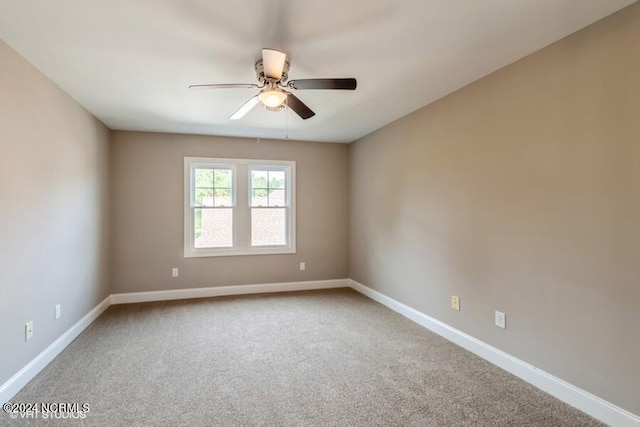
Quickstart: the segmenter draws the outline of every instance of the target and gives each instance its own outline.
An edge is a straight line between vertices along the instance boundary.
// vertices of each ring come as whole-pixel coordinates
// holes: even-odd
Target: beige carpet
[[[14,402],[77,402],[91,405],[86,420],[64,422],[71,425],[144,426],[534,426],[596,426],[600,423],[350,289],[218,298],[112,306],[14,398]],[[0,423],[9,423],[8,415],[1,413]],[[22,420],[14,425],[41,424]]]

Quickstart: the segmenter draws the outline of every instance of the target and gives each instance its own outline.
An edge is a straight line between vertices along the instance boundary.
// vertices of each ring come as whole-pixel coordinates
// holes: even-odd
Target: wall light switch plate
[[[33,321],[30,321],[25,324],[25,341],[27,341],[31,339],[33,335]]]
[[[498,328],[506,329],[506,314],[502,312],[496,311],[495,312],[495,326],[500,327]]]

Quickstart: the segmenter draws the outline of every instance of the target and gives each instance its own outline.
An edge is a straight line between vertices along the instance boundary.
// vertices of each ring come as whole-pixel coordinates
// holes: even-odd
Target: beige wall
[[[4,383],[109,294],[106,271],[107,250],[106,219],[108,130],[67,95],[0,40],[0,386]],[[24,339],[24,324],[34,320],[34,337],[27,343]],[[54,305],[62,304],[62,318],[54,321]]]
[[[303,142],[270,141],[250,139],[127,132],[113,132],[111,146],[111,213],[112,217],[111,250],[111,274],[112,292],[116,293],[232,285],[346,278],[348,270],[348,147],[344,145]],[[185,156],[295,160],[297,173],[297,254],[284,255],[190,258],[183,258],[183,165]],[[171,278],[171,267],[180,268],[179,278]],[[306,271],[299,271],[300,261],[306,262]]]
[[[350,277],[630,411],[640,415],[640,338],[640,129],[640,3],[625,10],[528,57],[352,144],[350,152],[350,258]],[[493,326],[493,310],[506,311],[508,329],[502,330]],[[462,312],[455,312],[449,308],[452,293],[461,297]]]

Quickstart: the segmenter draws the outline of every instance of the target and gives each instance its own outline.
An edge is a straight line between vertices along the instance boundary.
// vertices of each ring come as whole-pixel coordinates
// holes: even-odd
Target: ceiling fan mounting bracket
[[[277,80],[270,78],[265,75],[263,60],[259,60],[255,65],[256,76],[258,81],[264,85],[268,86],[272,83],[279,83],[281,84],[286,81],[288,77],[288,73],[290,65],[289,61],[285,61],[283,69],[281,79]]]

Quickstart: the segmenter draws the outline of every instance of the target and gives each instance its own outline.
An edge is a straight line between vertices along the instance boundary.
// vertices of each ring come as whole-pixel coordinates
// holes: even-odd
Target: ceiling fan
[[[316,115],[313,111],[297,97],[287,89],[302,90],[320,89],[349,90],[355,90],[357,85],[356,78],[332,78],[291,80],[287,82],[289,68],[290,64],[285,53],[277,50],[264,48],[262,52],[262,59],[255,64],[256,77],[260,84],[249,83],[245,84],[204,84],[190,85],[189,89],[212,89],[251,88],[260,89],[259,93],[252,97],[230,116],[231,121],[242,118],[254,107],[261,102],[268,111],[279,111],[288,107],[305,120]]]

